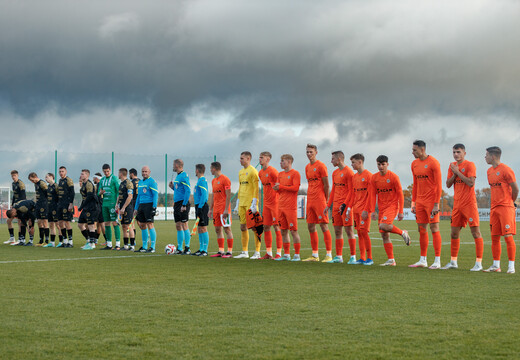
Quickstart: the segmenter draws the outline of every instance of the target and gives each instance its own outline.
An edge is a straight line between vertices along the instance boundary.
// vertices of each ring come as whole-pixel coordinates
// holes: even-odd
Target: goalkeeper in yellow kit
[[[259,182],[258,171],[250,164],[252,156],[248,150],[241,153],[240,162],[243,167],[239,172],[239,185],[237,205],[235,209],[238,213],[240,218],[240,223],[242,247],[242,252],[234,258],[249,258],[248,250],[249,238],[248,229],[252,229],[255,234],[256,246],[255,252],[251,259],[260,259],[261,232],[258,228],[257,220],[255,222],[255,216],[258,217]]]

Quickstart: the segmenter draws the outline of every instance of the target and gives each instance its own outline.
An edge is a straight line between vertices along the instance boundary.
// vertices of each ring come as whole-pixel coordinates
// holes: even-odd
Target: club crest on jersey
[[[365,181],[365,178],[362,178],[362,181]]]
[[[387,179],[386,182],[389,183],[390,183],[390,179]]]
[[[289,179],[292,177],[289,175],[288,178]]]
[[[424,168],[428,168],[428,165],[424,165]]]
[[[366,223],[363,221],[361,221],[361,225],[364,225]]]
[[[143,193],[147,193],[147,189],[145,188],[143,188]]]
[[[320,215],[319,214],[318,219],[322,219],[322,216]]]
[[[270,174],[266,174],[265,177],[268,177],[269,175]]]
[[[496,175],[499,176],[500,174],[500,172],[497,172]]]
[[[220,184],[220,181],[217,181],[217,184]]]
[[[342,173],[341,172],[340,177],[343,177],[345,175]]]
[[[463,168],[462,167],[461,172],[465,172],[465,168]]]
[[[510,225],[508,224],[506,224],[505,227],[506,229],[510,229]]]
[[[290,223],[290,226],[293,227],[294,226],[293,223]]]
[[[316,171],[316,168],[314,168],[313,171]]]
[[[387,220],[387,217],[385,216],[384,215],[383,220]]]
[[[469,222],[473,222],[473,218],[470,217],[469,220]]]

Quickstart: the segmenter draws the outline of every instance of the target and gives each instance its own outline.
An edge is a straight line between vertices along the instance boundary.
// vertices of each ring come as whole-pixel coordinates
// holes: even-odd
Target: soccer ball
[[[165,249],[165,253],[168,255],[170,255],[174,254],[176,250],[176,246],[173,244],[170,244],[166,245]]]

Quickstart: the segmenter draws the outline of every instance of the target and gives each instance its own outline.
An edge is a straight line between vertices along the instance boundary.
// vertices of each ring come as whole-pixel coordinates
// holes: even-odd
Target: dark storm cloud
[[[478,118],[490,115],[519,115],[520,82],[519,59],[520,29],[517,25],[520,6],[514,2],[458,2],[454,4],[367,1],[341,2],[281,1],[249,2],[245,1],[85,2],[54,1],[36,2],[3,1],[0,17],[0,104],[28,120],[51,106],[66,115],[88,111],[92,107],[136,106],[150,108],[157,122],[184,122],[190,109],[201,106],[208,113],[222,111],[233,114],[233,125],[244,129],[244,135],[254,136],[254,124],[259,121],[309,124],[334,121],[340,137],[355,136],[368,139],[406,128],[412,118],[424,115],[464,115]]]

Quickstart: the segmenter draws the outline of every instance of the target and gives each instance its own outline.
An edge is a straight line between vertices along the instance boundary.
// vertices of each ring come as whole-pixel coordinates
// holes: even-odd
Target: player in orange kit
[[[380,266],[396,266],[393,251],[393,245],[390,239],[390,232],[402,236],[407,246],[410,244],[410,238],[406,230],[402,230],[392,224],[396,217],[400,222],[404,217],[403,209],[404,203],[404,197],[399,177],[394,173],[388,169],[388,156],[381,155],[376,159],[379,172],[372,175],[372,187],[373,195],[377,202],[379,214],[373,213],[373,220],[378,220],[379,231],[382,235],[384,247],[388,257],[388,260]]]
[[[337,168],[332,175],[332,188],[327,206],[324,211],[325,216],[332,207],[332,219],[335,231],[336,245],[336,257],[328,263],[343,263],[343,258],[342,253],[344,244],[343,233],[344,228],[347,235],[350,249],[350,259],[348,264],[352,264],[356,263],[356,242],[354,234],[353,223],[352,217],[347,221],[344,215],[341,213],[340,208],[345,198],[349,197],[352,190],[352,180],[354,173],[344,162],[345,157],[343,151],[332,151],[331,164]]]
[[[374,210],[374,194],[371,188],[371,184],[372,174],[364,168],[364,161],[365,159],[363,154],[357,153],[350,157],[352,167],[355,172],[352,181],[353,190],[350,194],[349,198],[344,200],[347,208],[345,217],[347,221],[352,217],[358,234],[360,254],[360,259],[355,262],[359,265],[373,265],[371,243],[369,235],[371,220],[371,214]],[[345,207],[343,205],[342,211]]]
[[[326,248],[326,256],[322,262],[332,261],[332,238],[328,226],[328,215],[324,214],[324,210],[327,206],[327,201],[329,192],[328,175],[327,169],[323,162],[316,159],[317,151],[317,145],[307,144],[306,153],[310,163],[306,165],[305,171],[308,182],[307,199],[307,207],[306,211],[308,228],[310,235],[312,251],[312,256],[302,261],[319,261],[319,240],[318,233],[316,229],[316,224],[319,224],[324,235],[324,240]]]
[[[264,229],[264,235],[266,250],[266,255],[260,259],[273,259],[272,246],[272,240],[271,226],[274,226],[276,237],[276,245],[277,249],[276,258],[280,258],[283,244],[281,231],[278,222],[278,193],[274,191],[273,186],[278,180],[278,171],[273,167],[269,165],[272,156],[270,152],[265,151],[260,153],[259,162],[262,168],[259,172],[259,176],[263,189],[263,213],[262,213]]]
[[[474,266],[470,271],[482,271],[483,241],[479,226],[479,216],[475,192],[474,188],[476,176],[476,168],[474,163],[465,159],[466,152],[464,144],[455,144],[453,147],[453,155],[455,162],[451,163],[448,170],[448,174],[446,184],[448,188],[454,186],[454,202],[451,219],[451,261],[441,269],[454,269],[458,268],[457,258],[460,246],[460,241],[459,236],[462,228],[469,224],[471,232],[474,238],[476,247],[476,262]]]
[[[231,225],[231,219],[230,215],[231,211],[230,207],[231,195],[231,182],[229,178],[222,173],[220,162],[212,162],[210,168],[211,174],[215,177],[212,181],[212,194],[213,194],[209,208],[209,218],[212,218],[215,229],[219,251],[210,257],[232,258],[233,241],[234,240],[230,225]],[[228,251],[224,253],[225,247],[224,231],[227,239]]]
[[[440,164],[433,156],[426,154],[426,143],[421,140],[416,140],[413,144],[412,153],[416,159],[412,163],[411,168],[413,176],[413,185],[411,210],[416,216],[416,221],[420,235],[420,245],[421,253],[420,260],[416,263],[408,266],[411,267],[419,267],[423,268],[428,267],[427,262],[427,254],[429,241],[427,227],[429,222],[432,234],[435,259],[430,269],[440,269],[441,265],[440,260],[442,240],[439,230],[439,219],[440,221],[439,206],[440,198],[442,194],[442,180]]]
[[[296,170],[292,169],[293,159],[292,155],[288,154],[281,155],[281,161],[280,165],[283,170],[279,173],[277,181],[272,188],[279,193],[279,202],[278,206],[279,218],[283,239],[284,255],[274,260],[279,261],[287,260],[296,261],[300,261],[300,251],[301,245],[297,227],[298,223],[297,214],[297,198],[301,180],[300,174]],[[293,244],[295,253],[292,260],[290,257],[290,245],[289,230],[293,239]]]
[[[500,272],[500,260],[501,250],[500,237],[504,236],[507,247],[507,251],[509,260],[509,264],[507,273],[511,274],[515,273],[515,261],[516,247],[513,236],[516,234],[516,225],[515,202],[519,192],[519,188],[516,182],[515,175],[511,168],[500,162],[501,154],[501,149],[496,146],[486,148],[486,162],[491,166],[487,172],[488,180],[491,190],[491,202],[490,223],[492,243],[493,265],[483,272]]]

